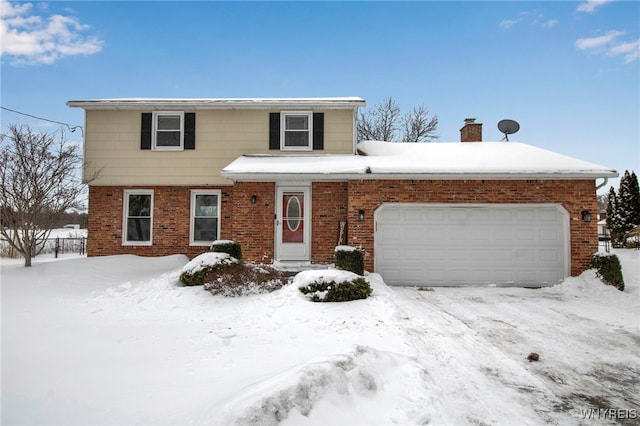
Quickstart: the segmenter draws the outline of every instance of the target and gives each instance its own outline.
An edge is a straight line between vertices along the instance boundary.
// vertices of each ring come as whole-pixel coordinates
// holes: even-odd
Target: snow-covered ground
[[[185,257],[141,258],[129,255],[97,258],[66,255],[54,262],[50,257],[37,257],[32,268],[23,268],[21,260],[2,260],[2,424],[59,425],[314,424],[442,424],[453,425],[520,424],[637,424],[640,413],[640,251],[618,250],[627,288],[624,293],[600,283],[592,270],[552,288],[535,290],[514,288],[438,288],[432,291],[387,287],[376,273],[368,276],[375,290],[369,299],[345,303],[311,303],[292,285],[269,294],[232,298],[214,296],[199,287],[179,287],[178,274],[189,259]],[[530,352],[539,353],[539,362],[527,361]]]

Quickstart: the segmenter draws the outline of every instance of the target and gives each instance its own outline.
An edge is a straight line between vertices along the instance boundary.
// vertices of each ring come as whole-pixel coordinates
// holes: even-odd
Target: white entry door
[[[278,187],[277,194],[276,233],[276,259],[280,261],[310,261],[310,188],[307,186]]]

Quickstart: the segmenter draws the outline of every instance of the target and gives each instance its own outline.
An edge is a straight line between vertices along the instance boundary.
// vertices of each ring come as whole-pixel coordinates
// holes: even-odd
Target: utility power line
[[[65,126],[72,132],[76,132],[74,131],[79,128],[84,138],[84,134],[83,127],[79,125],[71,125],[67,123],[49,119],[22,112],[1,106],[0,105],[0,109],[8,111],[33,118],[40,120],[58,124]]]

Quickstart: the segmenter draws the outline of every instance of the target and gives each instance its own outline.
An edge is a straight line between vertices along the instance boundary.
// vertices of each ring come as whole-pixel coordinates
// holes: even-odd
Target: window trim
[[[313,151],[313,111],[281,111],[280,114],[281,119],[280,128],[280,149],[283,151]],[[306,130],[308,134],[308,142],[307,146],[286,146],[285,143],[286,138],[285,137],[287,131],[286,126],[286,118],[290,115],[304,115],[308,117],[308,129]],[[289,131],[295,131],[294,129]]]
[[[122,236],[122,246],[151,246],[153,243],[153,222],[154,200],[154,191],[146,189],[135,189],[131,190],[124,190],[123,209]],[[150,208],[150,214],[149,218],[150,220],[149,241],[131,241],[127,240],[128,228],[129,199],[130,195],[148,195],[151,197]]]
[[[214,241],[200,241],[194,239],[195,223],[195,217],[196,197],[199,195],[217,195],[217,227],[216,231],[217,239],[220,239],[221,221],[221,190],[192,189],[190,199],[190,210],[189,233],[189,246],[210,246]]]
[[[184,115],[184,111],[157,111],[153,112],[152,119],[152,138],[151,149],[157,151],[180,151],[184,150],[185,119]],[[157,146],[158,121],[158,117],[163,116],[176,116],[177,114],[180,118],[180,146]]]

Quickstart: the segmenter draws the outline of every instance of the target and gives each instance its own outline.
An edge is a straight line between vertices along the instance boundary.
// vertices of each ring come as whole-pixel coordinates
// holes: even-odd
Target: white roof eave
[[[77,100],[66,101],[66,105],[70,107],[78,107],[87,110],[143,110],[156,111],[170,109],[205,110],[244,109],[271,109],[275,108],[306,109],[314,108],[323,109],[350,109],[367,105],[365,100],[358,97],[335,97],[331,98],[194,98],[190,99],[170,98],[135,98],[113,99]]]
[[[574,180],[589,180],[601,178],[615,177],[619,175],[614,171],[607,174],[600,172],[569,173],[555,172],[528,173],[474,172],[466,172],[445,173],[441,172],[431,173],[369,173],[365,172],[355,173],[313,173],[295,172],[291,173],[255,172],[248,172],[226,171],[222,170],[221,176],[236,181],[291,181],[295,180],[326,181],[369,180]]]

